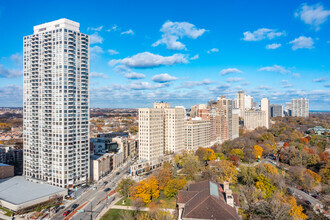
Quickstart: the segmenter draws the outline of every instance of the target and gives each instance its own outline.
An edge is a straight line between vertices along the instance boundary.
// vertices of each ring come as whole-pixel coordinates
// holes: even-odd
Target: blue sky
[[[310,99],[310,108],[314,110],[330,110],[330,1],[271,0],[231,1],[218,0],[210,1],[138,1],[81,1],[0,1],[0,106],[22,106],[22,36],[33,34],[33,26],[62,18],[67,18],[80,23],[80,31],[91,36],[90,55],[90,99],[91,107],[150,107],[154,101],[167,101],[174,105],[182,105],[188,107],[194,104],[204,103],[221,95],[233,98],[239,90],[243,90],[258,101],[263,97],[268,97],[271,103],[283,104],[294,98],[306,97]]]

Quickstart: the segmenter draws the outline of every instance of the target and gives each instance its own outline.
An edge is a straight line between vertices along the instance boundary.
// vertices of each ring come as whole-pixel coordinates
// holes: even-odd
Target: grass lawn
[[[0,208],[0,209],[6,212],[7,213],[3,214],[10,217],[11,216],[13,212],[5,208],[1,207]]]
[[[164,194],[162,190],[160,193],[160,194],[159,198],[155,199],[152,200],[152,203],[156,203],[160,208],[173,209],[177,208],[176,207],[176,196],[172,198],[167,198]]]
[[[102,220],[120,220],[120,216],[122,212],[127,212],[131,214],[133,217],[133,215],[135,211],[131,210],[124,210],[116,209],[112,209],[108,211],[101,219]],[[138,213],[143,213],[139,211]]]
[[[116,205],[125,206],[131,206],[131,200],[129,198],[125,197],[123,198],[116,203]],[[125,204],[123,204],[123,202],[125,199]]]

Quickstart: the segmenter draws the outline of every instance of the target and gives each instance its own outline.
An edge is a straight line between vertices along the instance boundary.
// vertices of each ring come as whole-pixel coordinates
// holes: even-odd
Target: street
[[[104,188],[111,188],[111,191],[115,189],[118,182],[124,177],[128,175],[127,171],[128,172],[132,163],[130,160],[125,166],[116,170],[112,171],[112,173],[100,180],[92,186],[88,188],[88,190],[81,195],[78,199],[70,201],[66,207],[55,214],[51,215],[51,219],[64,219],[63,214],[65,211],[70,210],[73,204],[79,204],[79,206],[87,202],[87,204],[82,208],[85,212],[78,212],[73,216],[69,219],[76,220],[86,220],[95,219],[100,212],[107,204],[107,195],[110,191],[104,192]],[[112,195],[108,201],[109,204],[112,201],[113,197]],[[104,181],[108,181],[109,184],[103,185]],[[93,191],[94,186],[98,188]],[[116,175],[117,172],[120,172],[120,174]]]

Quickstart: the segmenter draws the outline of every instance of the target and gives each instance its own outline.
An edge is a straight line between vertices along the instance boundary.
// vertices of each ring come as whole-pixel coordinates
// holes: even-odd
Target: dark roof
[[[189,184],[188,191],[179,191],[178,199],[178,203],[185,203],[184,208],[183,215],[183,219],[204,219],[227,220],[238,220],[239,218],[236,212],[235,208],[231,207],[232,206],[226,204],[224,196],[222,187],[218,184],[214,183],[210,181],[204,181],[193,184]]]

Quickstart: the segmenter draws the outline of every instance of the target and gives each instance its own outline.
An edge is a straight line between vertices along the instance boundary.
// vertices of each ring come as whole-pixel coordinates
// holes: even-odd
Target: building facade
[[[245,111],[244,121],[244,125],[247,129],[252,130],[256,129],[258,127],[266,127],[267,125],[267,120],[266,113],[265,111],[253,110],[247,110],[249,111]]]
[[[239,116],[243,118],[244,118],[245,104],[245,92],[243,91],[238,91],[237,97],[238,107],[240,110],[240,114]]]
[[[201,118],[193,118],[193,119],[185,121],[185,135],[184,133],[185,141],[185,149],[189,151],[194,151],[198,149],[198,147],[209,147],[211,143],[211,136],[210,132],[211,126],[211,122],[208,120],[201,120]]]
[[[166,154],[175,153],[181,152],[184,148],[184,130],[185,108],[170,108],[170,103],[160,103],[154,102],[154,108],[139,108],[139,159],[151,161],[163,156]]]
[[[283,106],[279,104],[272,104],[271,106],[270,104],[271,113],[271,117],[283,117]]]
[[[29,180],[45,182],[56,186],[65,187],[88,181],[89,159],[89,52],[89,40],[88,35],[79,32],[79,23],[66,19],[61,19],[34,27],[34,35],[24,36],[24,52],[23,89],[24,145],[24,174]]]
[[[265,118],[266,116],[265,122],[265,126],[268,130],[270,126],[270,103],[268,99],[266,98],[262,98],[261,101],[261,111],[264,111],[265,113]]]
[[[292,103],[292,116],[299,117],[303,117],[308,118],[309,116],[309,100],[305,98],[303,98],[298,99],[292,99],[291,105]]]

